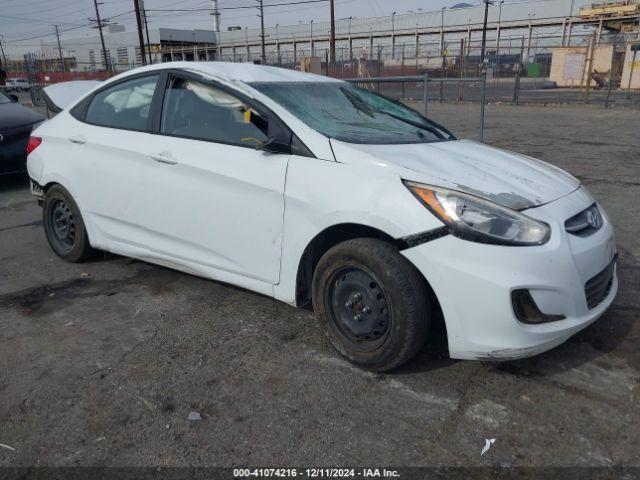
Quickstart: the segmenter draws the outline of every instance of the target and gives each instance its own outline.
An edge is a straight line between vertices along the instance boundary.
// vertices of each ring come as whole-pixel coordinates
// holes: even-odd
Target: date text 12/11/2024
[[[358,477],[367,478],[397,478],[401,476],[397,470],[381,468],[363,468],[359,469],[351,468],[307,468],[303,469],[293,468],[262,468],[248,469],[233,469],[233,476],[236,478],[262,477],[291,478],[301,477],[314,478],[354,478]]]

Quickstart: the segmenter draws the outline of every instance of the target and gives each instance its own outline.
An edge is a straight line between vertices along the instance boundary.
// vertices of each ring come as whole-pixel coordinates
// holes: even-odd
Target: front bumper
[[[538,247],[509,247],[479,244],[459,239],[450,235],[401,252],[424,274],[434,290],[443,312],[447,328],[449,351],[452,358],[469,359],[513,359],[531,356],[555,347],[600,317],[612,303],[618,288],[617,275],[615,269],[608,295],[597,305],[589,310],[585,293],[585,283],[607,267],[615,256],[615,242],[610,221],[604,214],[604,226],[588,237],[582,238],[567,234],[564,229],[564,221],[593,203],[585,189],[579,190],[550,204],[526,211],[528,215],[551,224],[552,234],[548,243]],[[563,314],[566,319],[537,325],[520,323],[516,318],[512,307],[511,292],[516,289],[528,289],[540,309],[546,314]]]

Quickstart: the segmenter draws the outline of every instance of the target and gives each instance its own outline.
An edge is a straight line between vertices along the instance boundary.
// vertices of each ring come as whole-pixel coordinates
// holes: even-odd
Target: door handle
[[[150,157],[156,162],[170,165],[174,165],[178,163],[178,161],[173,157],[171,153],[167,151],[164,151],[157,154],[151,154]]]
[[[80,136],[74,136],[68,137],[68,139],[71,143],[78,144],[85,144],[86,142],[86,138],[85,140],[84,136],[78,135]]]

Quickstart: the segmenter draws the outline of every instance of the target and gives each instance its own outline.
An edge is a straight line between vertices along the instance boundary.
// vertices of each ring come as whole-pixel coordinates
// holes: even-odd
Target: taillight
[[[38,137],[32,137],[34,136],[30,137],[26,148],[26,154],[28,155],[36,149],[42,142],[42,138]]]

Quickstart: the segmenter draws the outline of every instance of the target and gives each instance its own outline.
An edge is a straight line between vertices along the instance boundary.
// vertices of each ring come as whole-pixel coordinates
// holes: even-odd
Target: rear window
[[[87,109],[85,120],[90,123],[107,127],[137,130],[146,130],[152,100],[159,74],[155,74],[122,82],[98,92],[93,98]]]

